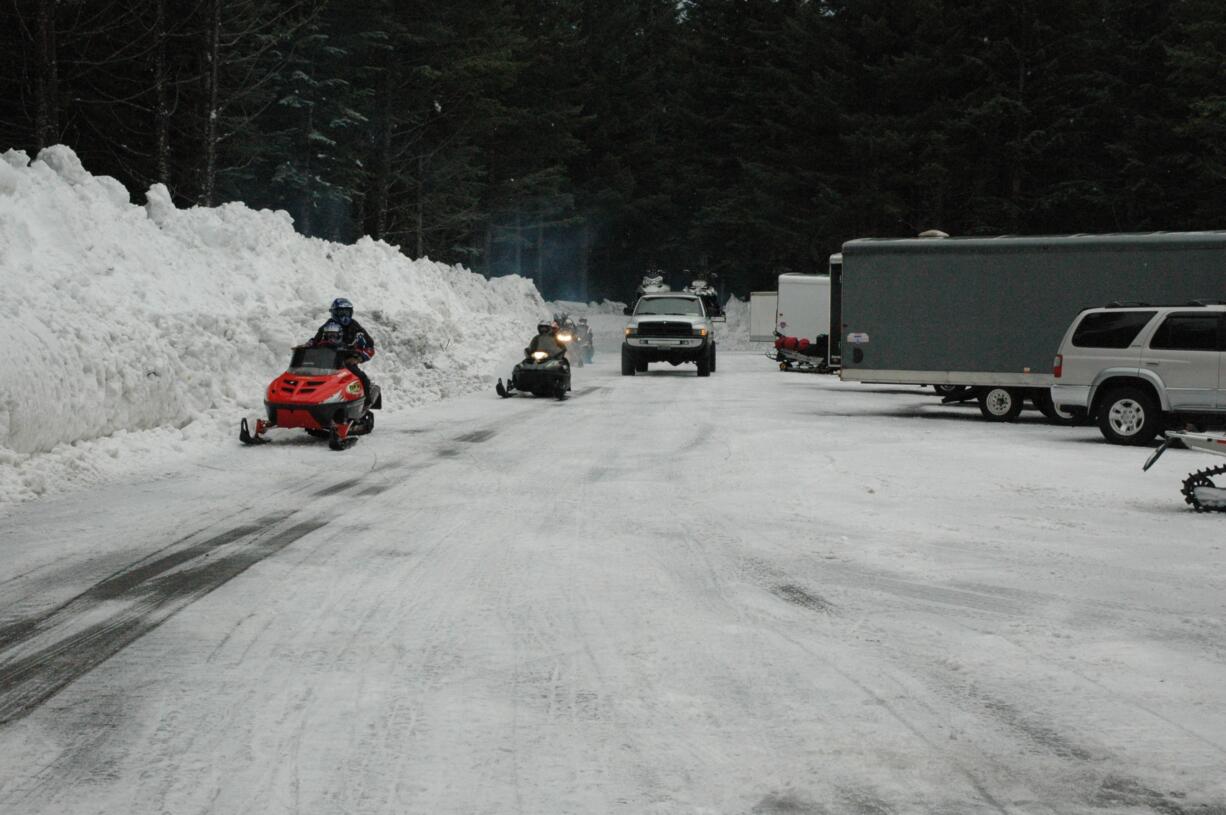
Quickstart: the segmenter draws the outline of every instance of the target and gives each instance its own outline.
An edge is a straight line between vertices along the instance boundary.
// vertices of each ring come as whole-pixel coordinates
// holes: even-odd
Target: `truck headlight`
[[[636,334],[636,328],[632,326],[627,326],[624,330],[626,337],[632,336]]]
[[[705,327],[698,327],[693,329],[693,336],[705,338],[708,334],[708,329]]]

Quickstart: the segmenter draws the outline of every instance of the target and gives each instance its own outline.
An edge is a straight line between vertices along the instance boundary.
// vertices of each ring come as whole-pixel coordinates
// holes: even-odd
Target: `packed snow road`
[[[1219,813],[1226,812],[1226,517],[1188,513],[1176,487],[1201,458],[1173,452],[1142,476],[1143,451],[1107,446],[1093,429],[983,424],[974,409],[943,407],[917,389],[855,386],[824,377],[777,373],[761,356],[722,354],[716,375],[698,380],[689,366],[622,379],[611,354],[576,372],[570,401],[474,397],[392,416],[352,450],[337,454],[305,438],[249,450],[234,444],[138,482],[15,507],[0,522],[0,812],[38,813]]]

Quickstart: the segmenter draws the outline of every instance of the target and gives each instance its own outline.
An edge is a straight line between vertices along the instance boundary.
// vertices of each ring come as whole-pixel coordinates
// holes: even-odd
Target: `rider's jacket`
[[[529,347],[530,352],[539,350],[544,351],[552,356],[561,353],[564,349],[552,333],[535,335],[530,342]]]

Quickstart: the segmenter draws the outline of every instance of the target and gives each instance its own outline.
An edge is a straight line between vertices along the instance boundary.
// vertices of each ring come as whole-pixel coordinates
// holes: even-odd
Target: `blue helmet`
[[[333,318],[343,326],[348,326],[352,319],[353,311],[353,306],[351,302],[344,298],[337,298],[332,301],[330,308],[330,313]]]

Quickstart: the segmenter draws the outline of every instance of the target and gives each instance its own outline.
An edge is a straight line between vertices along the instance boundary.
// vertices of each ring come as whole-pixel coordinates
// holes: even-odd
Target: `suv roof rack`
[[[1146,302],[1136,301],[1112,301],[1103,306],[1106,308],[1119,308],[1142,307],[1148,307],[1152,305]]]

